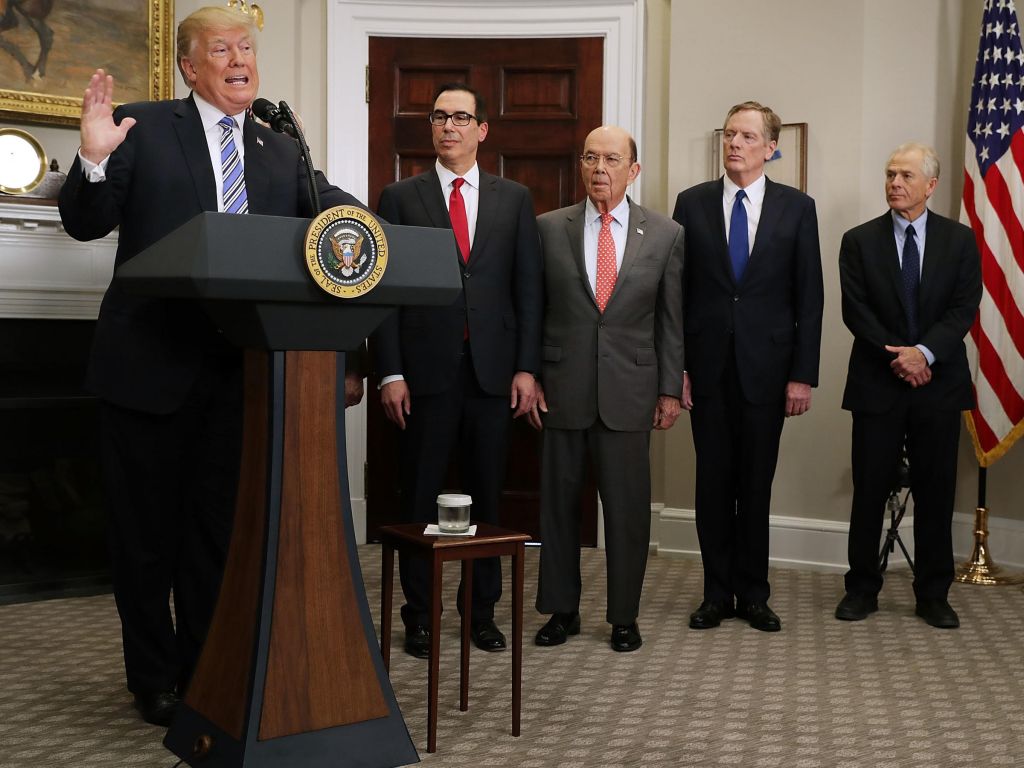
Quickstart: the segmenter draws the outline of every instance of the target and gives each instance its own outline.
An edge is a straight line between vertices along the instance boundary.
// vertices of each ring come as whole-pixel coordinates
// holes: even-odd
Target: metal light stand
[[[890,515],[890,526],[888,530],[879,555],[879,570],[884,573],[887,567],[889,555],[895,551],[895,545],[898,544],[913,574],[914,565],[908,550],[901,539],[898,528],[905,514],[907,502],[910,495],[910,469],[905,447],[901,452],[900,465],[898,470],[896,483],[886,502],[886,507]],[[905,490],[901,499],[900,492]]]

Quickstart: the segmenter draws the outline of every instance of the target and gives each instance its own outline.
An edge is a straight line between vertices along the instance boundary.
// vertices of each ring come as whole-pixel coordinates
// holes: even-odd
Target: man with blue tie
[[[704,567],[704,600],[690,618],[691,629],[717,628],[721,620],[738,616],[761,631],[779,631],[782,621],[769,607],[768,552],[770,499],[784,417],[804,414],[811,406],[811,388],[817,385],[823,302],[822,272],[814,200],[799,191],[766,178],[764,166],[775,154],[781,126],[780,118],[769,108],[751,100],[732,107],[725,120],[723,135],[724,177],[680,192],[672,218],[684,226],[686,241],[683,407],[689,410],[696,453],[696,523]]]
[[[927,209],[927,202],[938,184],[939,161],[932,147],[908,142],[895,150],[886,164],[885,191],[890,211],[844,234],[839,257],[843,320],[854,336],[842,408],[852,411],[852,477],[854,486],[848,547],[850,568],[845,577],[846,594],[834,613],[839,620],[860,621],[878,609],[877,596],[884,582],[879,567],[879,549],[885,501],[895,484],[904,446],[910,467],[910,487],[914,502],[915,579],[916,613],[931,626],[949,629],[959,627],[959,618],[947,599],[954,573],[951,527],[955,490],[961,411],[974,407],[974,393],[963,340],[976,316],[981,296],[980,258],[971,229]]]
[[[99,449],[111,544],[114,594],[121,620],[127,685],[144,720],[168,726],[194,669],[216,601],[230,535],[240,458],[242,385],[240,351],[228,344],[197,303],[129,295],[115,277],[103,298],[85,385],[100,398]],[[258,89],[255,24],[248,15],[226,8],[206,7],[190,15],[178,26],[177,57],[179,71],[192,92],[187,99],[113,106],[113,78],[100,69],[92,77],[83,99],[80,148],[58,200],[66,232],[81,241],[102,237],[119,226],[116,265],[121,265],[202,211],[310,217],[307,182],[296,143],[246,117]],[[316,175],[324,205],[360,204]],[[172,591],[175,609],[173,620],[168,604]]]

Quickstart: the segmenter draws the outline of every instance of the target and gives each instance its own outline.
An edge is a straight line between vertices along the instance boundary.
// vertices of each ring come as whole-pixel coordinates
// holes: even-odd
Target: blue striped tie
[[[247,213],[248,207],[244,176],[244,169],[233,138],[233,129],[236,124],[233,118],[226,116],[218,122],[223,131],[220,143],[220,148],[222,167],[222,183],[224,210],[228,213]]]

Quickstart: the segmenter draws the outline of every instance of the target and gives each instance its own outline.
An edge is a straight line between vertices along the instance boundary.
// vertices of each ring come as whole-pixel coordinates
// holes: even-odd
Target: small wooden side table
[[[477,558],[511,556],[513,573],[512,594],[512,736],[520,736],[523,604],[525,543],[531,536],[479,522],[474,536],[441,536],[424,534],[425,523],[414,523],[381,527],[379,531],[382,547],[381,630],[381,652],[386,670],[390,668],[390,643],[392,623],[392,605],[394,554],[396,550],[408,556],[429,558],[432,566],[432,586],[428,680],[428,753],[436,752],[442,572],[443,562],[461,560],[463,589],[461,629],[460,688],[460,711],[466,711],[468,707],[472,580],[472,561]]]

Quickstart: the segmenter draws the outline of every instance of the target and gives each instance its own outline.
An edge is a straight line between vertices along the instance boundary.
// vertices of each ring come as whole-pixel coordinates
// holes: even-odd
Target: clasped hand
[[[932,371],[923,352],[915,346],[894,346],[886,345],[885,350],[895,355],[890,364],[890,368],[899,379],[914,388],[922,386],[930,382],[932,377]]]

